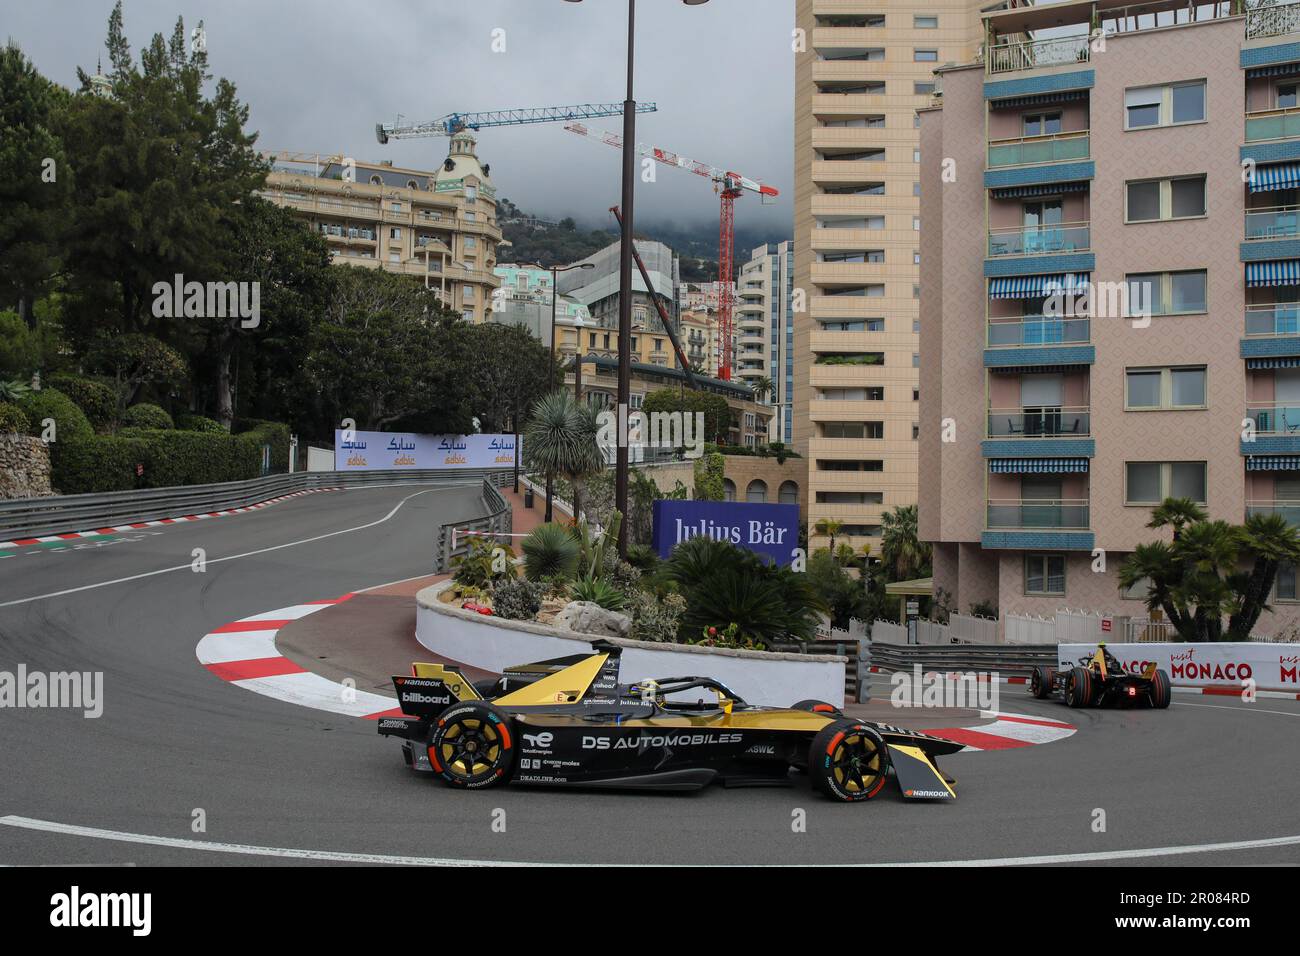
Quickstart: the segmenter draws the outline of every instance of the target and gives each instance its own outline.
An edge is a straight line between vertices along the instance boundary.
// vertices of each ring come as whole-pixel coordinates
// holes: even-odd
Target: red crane
[[[722,352],[719,362],[719,378],[730,381],[732,360],[732,300],[730,288],[734,265],[734,201],[747,190],[758,193],[767,200],[778,195],[778,189],[734,172],[683,157],[668,150],[637,143],[636,151],[663,164],[688,171],[712,180],[721,199],[719,234],[719,336]],[[589,139],[622,149],[624,141],[620,135],[591,129],[577,121],[565,124],[564,129]]]

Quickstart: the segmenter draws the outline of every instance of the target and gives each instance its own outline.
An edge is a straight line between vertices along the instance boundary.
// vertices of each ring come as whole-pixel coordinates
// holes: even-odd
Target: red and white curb
[[[299,491],[269,499],[247,506],[220,511],[153,520],[143,522],[100,528],[95,530],[72,532],[0,542],[0,548],[19,547],[102,536],[107,534],[127,532],[153,527],[234,515],[258,510],[294,498],[318,492],[338,491],[342,488],[318,488]]]
[[[948,728],[925,730],[924,733],[965,744],[968,751],[1001,750],[1028,747],[1062,740],[1076,733],[1077,727],[1067,723],[1043,718],[1000,712],[991,715],[996,717],[993,723],[971,728]],[[985,711],[981,716],[990,716]]]
[[[279,653],[275,637],[282,627],[308,615],[349,600],[350,594],[336,599],[291,606],[251,616],[225,625],[204,636],[196,647],[196,658],[210,671],[222,679],[251,691],[283,701],[347,716],[375,719],[400,713],[395,699],[345,686],[309,671]]]

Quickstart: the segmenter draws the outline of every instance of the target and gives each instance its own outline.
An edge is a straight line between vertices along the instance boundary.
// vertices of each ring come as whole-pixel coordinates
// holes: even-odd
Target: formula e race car
[[[1098,644],[1096,652],[1079,658],[1076,666],[1067,671],[1045,666],[1034,667],[1030,683],[1030,692],[1035,698],[1044,699],[1059,691],[1067,706],[1074,708],[1109,705],[1122,707],[1145,706],[1162,709],[1169,707],[1171,700],[1171,683],[1168,674],[1151,662],[1139,674],[1125,671],[1120,663],[1107,649],[1104,642]]]
[[[453,665],[414,664],[411,677],[393,677],[403,716],[380,718],[377,732],[402,739],[403,758],[411,769],[438,774],[452,787],[479,788],[509,783],[646,790],[695,790],[717,781],[728,786],[789,785],[791,768],[808,774],[816,788],[835,800],[854,802],[874,798],[892,775],[906,799],[955,800],[954,781],[938,770],[935,758],[961,750],[962,744],[912,731],[849,718],[828,702],[802,701],[787,709],[750,705],[718,681],[700,676],[619,683],[620,647],[607,641],[592,641],[593,652],[508,668],[500,678],[472,683]]]

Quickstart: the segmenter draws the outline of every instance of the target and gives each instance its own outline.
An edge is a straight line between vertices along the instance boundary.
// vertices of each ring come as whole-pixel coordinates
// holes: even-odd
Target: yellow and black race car
[[[963,749],[960,743],[894,727],[848,718],[830,703],[804,700],[787,709],[750,705],[715,679],[681,677],[619,683],[620,646],[594,640],[593,652],[510,668],[498,679],[471,684],[453,665],[413,664],[411,677],[393,677],[403,716],[380,718],[378,733],[401,738],[405,761],[415,770],[434,773],[456,788],[481,788],[509,783],[647,790],[694,790],[718,781],[726,786],[788,785],[791,768],[809,774],[815,787],[833,799],[849,802],[871,799],[894,777],[905,799],[955,800],[954,781],[938,770],[935,757]]]
[[[1068,707],[1109,706],[1126,707],[1147,706],[1159,709],[1167,708],[1171,701],[1171,682],[1168,674],[1151,662],[1139,673],[1129,673],[1101,642],[1094,654],[1084,656],[1070,669],[1035,666],[1030,681],[1030,692],[1035,698],[1046,699],[1058,691]]]

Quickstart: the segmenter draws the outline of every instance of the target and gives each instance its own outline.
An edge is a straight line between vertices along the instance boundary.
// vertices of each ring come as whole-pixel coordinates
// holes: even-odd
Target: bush
[[[546,585],[523,578],[511,578],[500,581],[493,585],[491,593],[494,613],[498,617],[511,620],[533,620],[539,611],[546,591]]]
[[[576,576],[581,546],[571,530],[559,524],[547,523],[537,527],[524,538],[520,547],[523,553],[525,575],[531,582],[559,578],[569,579]]]
[[[630,636],[637,640],[660,642],[676,642],[682,617],[686,608],[685,599],[679,594],[670,592],[660,597],[647,591],[637,591],[631,602],[632,624]]]
[[[29,421],[22,409],[13,403],[5,402],[0,402],[0,434],[27,434],[29,427]]]
[[[658,555],[650,545],[640,544],[629,544],[627,551],[627,561],[643,573],[650,573],[654,572],[659,562]]]
[[[233,434],[247,442],[252,444],[260,463],[262,446],[271,445],[270,470],[274,473],[287,472],[288,466],[290,431],[288,426],[282,423],[251,419],[247,419],[234,422]],[[261,475],[260,468],[254,476]]]
[[[42,364],[42,350],[39,335],[29,329],[17,312],[9,311],[0,311],[0,378],[12,376],[26,378]]]
[[[721,454],[715,452],[706,454],[694,462],[694,499],[701,500],[722,501],[725,497],[724,477],[725,473],[725,460]]]
[[[122,423],[125,427],[130,427],[154,430],[170,430],[174,428],[174,423],[170,415],[158,405],[150,403],[142,403],[129,407],[123,414]]]
[[[55,388],[47,388],[37,391],[31,391],[16,402],[26,415],[29,423],[29,434],[39,437],[44,429],[44,420],[53,419],[55,426],[54,440],[57,446],[68,445],[94,437],[94,431],[85,413],[65,394]]]
[[[218,422],[208,417],[191,414],[182,414],[175,417],[175,425],[178,430],[215,434],[226,434],[226,429]]]
[[[69,373],[55,373],[49,377],[49,384],[54,388],[64,393],[83,411],[90,422],[97,429],[107,429],[115,423],[117,415],[117,391],[113,386],[96,379]]]
[[[611,565],[607,570],[606,574],[611,584],[626,594],[630,594],[640,588],[641,570],[627,561],[615,558]]]
[[[479,588],[486,588],[501,580],[515,578],[516,572],[513,562],[514,553],[510,545],[500,545],[492,539],[481,537],[473,537],[469,541],[466,553],[452,558],[453,579],[458,585]]]
[[[622,611],[627,605],[627,595],[604,578],[584,577],[573,583],[570,592],[573,600],[594,603],[607,610]]]

